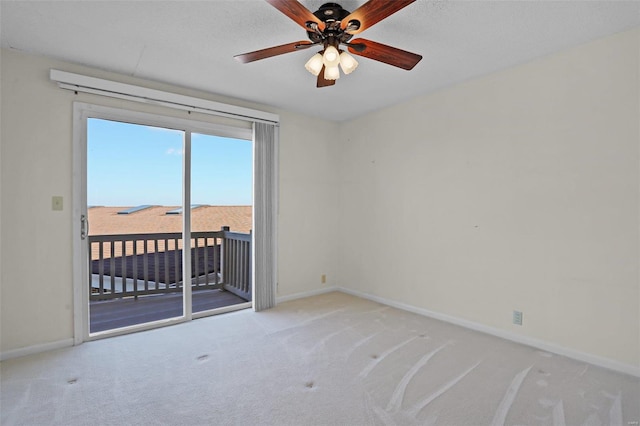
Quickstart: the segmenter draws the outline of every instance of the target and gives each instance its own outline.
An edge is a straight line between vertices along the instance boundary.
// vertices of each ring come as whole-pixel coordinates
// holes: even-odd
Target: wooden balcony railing
[[[90,288],[90,300],[101,300],[157,294],[180,292],[183,284],[182,261],[183,242],[181,233],[153,233],[143,234],[98,235],[89,236],[91,281]],[[208,289],[225,289],[247,300],[251,300],[251,234],[246,234],[231,232],[228,227],[223,227],[220,231],[192,232],[189,247],[191,251],[191,281],[192,291]]]

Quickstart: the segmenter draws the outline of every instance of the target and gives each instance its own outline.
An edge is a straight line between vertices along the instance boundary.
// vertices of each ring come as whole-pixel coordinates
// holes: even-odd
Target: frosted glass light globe
[[[315,76],[319,75],[322,69],[323,63],[323,58],[321,54],[320,53],[316,53],[315,55],[311,57],[307,63],[305,64],[305,68],[311,73]]]
[[[326,67],[331,67],[335,66],[337,67],[340,61],[339,51],[333,46],[328,46],[325,50],[323,57],[323,62]]]
[[[340,65],[345,75],[347,75],[354,71],[358,67],[358,62],[348,53],[345,51],[340,54]]]
[[[325,67],[324,78],[327,80],[336,80],[340,77],[339,70],[338,66],[336,65],[334,66],[327,66]]]

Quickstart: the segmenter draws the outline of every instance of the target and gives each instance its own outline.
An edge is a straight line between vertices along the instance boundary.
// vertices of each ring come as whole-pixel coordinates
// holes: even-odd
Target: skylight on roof
[[[170,215],[174,215],[181,214],[182,212],[182,208],[178,208],[166,212],[165,214]],[[191,210],[203,206],[202,204],[193,204],[189,207],[191,207]]]
[[[139,206],[133,207],[123,210],[118,211],[117,214],[126,215],[126,214],[130,214],[136,212],[152,207],[152,205],[141,205]]]

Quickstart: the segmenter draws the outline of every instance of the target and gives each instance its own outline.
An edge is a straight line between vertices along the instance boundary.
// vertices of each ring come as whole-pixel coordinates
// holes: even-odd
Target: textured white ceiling
[[[233,59],[233,55],[300,40],[306,40],[305,30],[263,0],[223,1],[20,1],[0,0],[1,47],[48,56],[92,67],[270,105],[332,120],[345,120],[481,75],[502,69],[600,37],[640,26],[640,1],[418,1],[363,32],[359,36],[423,55],[423,60],[410,72],[364,58],[358,58],[360,65],[356,71],[339,79],[335,86],[319,89],[315,88],[315,78],[304,69],[304,63],[314,52],[310,49],[242,65]],[[364,0],[337,1],[347,10],[354,11]],[[302,0],[302,4],[314,12],[325,0]]]

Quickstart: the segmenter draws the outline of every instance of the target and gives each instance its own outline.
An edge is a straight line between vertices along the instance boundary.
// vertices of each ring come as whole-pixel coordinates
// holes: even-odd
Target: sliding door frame
[[[90,340],[134,332],[187,321],[207,315],[204,311],[194,315],[192,311],[191,286],[183,285],[183,317],[166,319],[123,328],[90,334],[89,329],[89,293],[87,289],[89,273],[87,240],[82,238],[82,233],[86,232],[87,200],[87,119],[94,118],[184,131],[183,151],[182,184],[183,193],[182,200],[183,221],[182,225],[183,241],[190,241],[191,229],[191,184],[191,134],[198,133],[251,141],[255,145],[252,129],[212,123],[118,108],[103,106],[81,102],[73,102],[73,187],[72,191],[73,205],[72,209],[73,267],[74,327],[74,345]],[[184,277],[190,277],[191,273],[190,250],[183,250],[183,281],[188,282]],[[251,307],[251,302],[234,306],[242,308]]]

